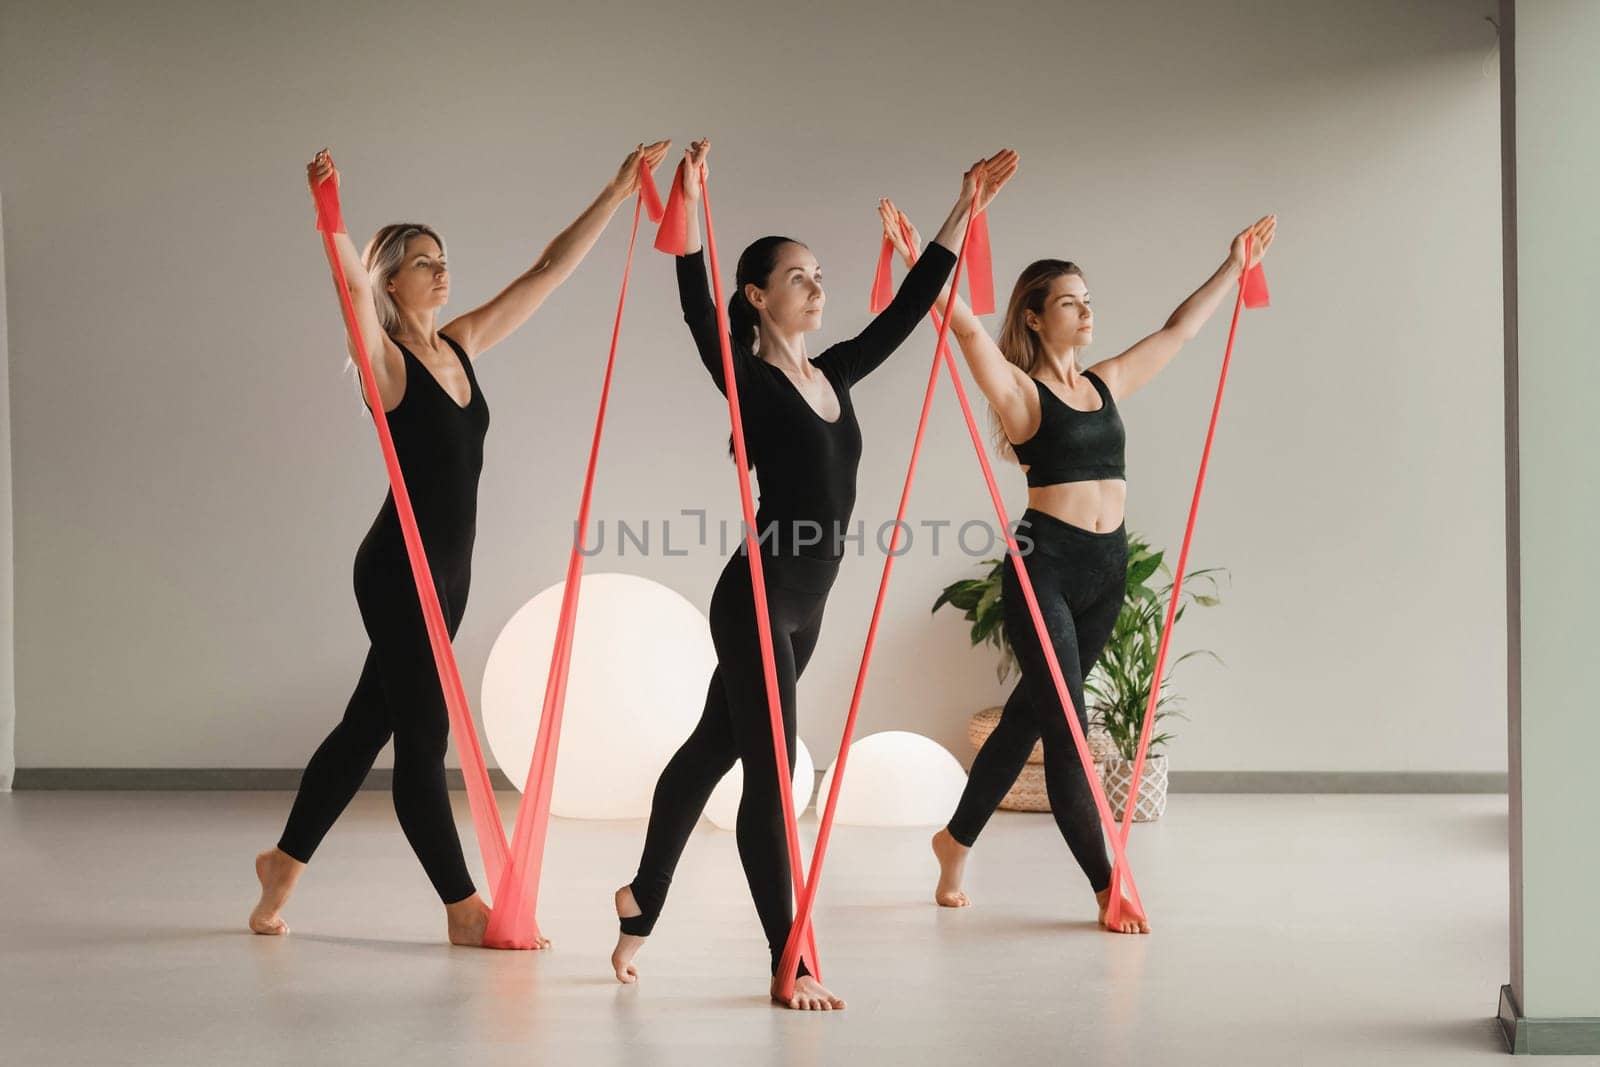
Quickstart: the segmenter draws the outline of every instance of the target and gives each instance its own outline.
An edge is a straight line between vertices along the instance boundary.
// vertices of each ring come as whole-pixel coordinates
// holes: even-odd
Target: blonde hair
[[[1043,348],[1038,332],[1027,325],[1026,312],[1042,315],[1045,302],[1056,279],[1063,276],[1083,276],[1081,269],[1072,262],[1056,259],[1042,259],[1029,264],[1018,277],[1009,300],[997,344],[1004,357],[1031,377],[1042,358]],[[1013,447],[1005,433],[997,412],[991,406],[990,413],[991,432],[997,453],[1011,462],[1018,462]]]
[[[369,288],[381,328],[393,340],[400,323],[399,311],[387,289],[389,281],[404,263],[406,244],[412,236],[428,236],[438,244],[442,256],[446,251],[444,239],[431,227],[418,223],[392,223],[381,228],[368,243],[362,255],[362,261],[368,273]],[[361,401],[363,413],[368,410],[361,380],[353,358],[347,358],[343,371],[352,378],[357,398]]]
[[[363,262],[368,271],[372,296],[381,327],[392,339],[400,324],[399,312],[387,288],[389,282],[405,261],[407,240],[415,236],[428,236],[437,243],[443,256],[447,251],[443,238],[431,227],[418,223],[392,223],[381,228],[369,242],[363,254]]]

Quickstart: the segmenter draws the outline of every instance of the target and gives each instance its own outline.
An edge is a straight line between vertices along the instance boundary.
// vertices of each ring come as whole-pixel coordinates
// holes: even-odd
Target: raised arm
[[[999,418],[1008,437],[1015,441],[1028,439],[1038,424],[1038,396],[1026,374],[1017,366],[1006,359],[979,319],[957,291],[953,304],[949,303],[951,292],[948,284],[939,295],[935,305],[937,309],[951,308],[950,332],[955,338],[978,386]],[[920,236],[908,217],[886,198],[879,203],[879,212],[885,235],[892,241],[897,251],[909,265],[917,260],[920,248]],[[1000,153],[986,164],[980,210],[984,210],[997,191],[1016,172],[1018,160],[1015,153]]]
[[[356,328],[371,362],[383,405],[386,410],[399,403],[404,390],[404,372],[401,354],[382,329],[372,295],[370,277],[359,253],[346,232],[331,233],[333,253],[343,270],[355,313]],[[308,183],[313,192],[320,183],[330,180],[339,188],[340,177],[327,149],[322,149],[307,166]],[[352,361],[357,357],[356,341],[346,331],[347,350]],[[335,260],[329,256],[330,268]]]
[[[638,190],[641,159],[651,172],[664,156],[670,142],[663,141],[641,146],[630,153],[593,202],[548,244],[533,265],[489,301],[455,318],[440,329],[458,342],[474,358],[500,342],[521,326],[574,271],[596,242],[619,205]]]
[[[954,267],[956,256],[947,247],[935,244],[908,272],[891,303],[870,321],[856,337],[831,346],[813,361],[820,367],[837,367],[847,382],[856,383],[881,365],[910,335],[929,310]]]
[[[1269,214],[1242,231],[1232,240],[1228,257],[1206,282],[1178,306],[1161,329],[1144,338],[1122,353],[1089,367],[1104,381],[1114,397],[1120,400],[1148,384],[1177,354],[1184,345],[1195,337],[1241,274],[1260,262],[1275,236],[1276,217]],[[1247,238],[1250,246],[1249,261],[1245,262]]]
[[[928,251],[915,261],[890,304],[855,337],[831,347],[813,362],[837,367],[848,381],[855,383],[882,364],[905,340],[934,305],[952,272],[968,212],[981,185],[985,194],[978,204],[981,211],[1015,169],[1016,154],[1005,149],[990,160],[980,160],[964,174],[961,192]],[[994,174],[1006,174],[989,188],[991,164],[997,165]]]
[[[708,283],[699,225],[700,178],[705,173],[709,139],[694,141],[686,152],[682,181],[682,191],[686,212],[686,255],[675,257],[676,269],[681,308],[702,362],[720,391],[726,395],[718,314]],[[735,346],[732,350],[737,384],[743,389],[746,356]]]
[[[676,257],[676,268],[681,307],[702,363],[721,392],[726,393],[718,315],[708,285],[704,252],[697,249],[687,255]],[[742,388],[745,378],[745,361],[750,357],[735,346],[732,350],[736,383]]]

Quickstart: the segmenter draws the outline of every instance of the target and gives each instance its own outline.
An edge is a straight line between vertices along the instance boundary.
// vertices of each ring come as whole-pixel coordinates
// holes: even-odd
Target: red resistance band
[[[495,885],[491,915],[484,943],[488,948],[531,949],[545,946],[535,915],[554,774],[557,743],[564,703],[582,571],[581,547],[585,539],[594,478],[611,384],[641,208],[648,207],[651,219],[659,218],[659,202],[650,173],[641,161],[639,191],[578,518],[536,745],[510,843],[506,838],[410,500],[380,396],[371,360],[358,326],[348,280],[332,234],[345,232],[337,189],[331,178],[313,186],[318,219],[362,381],[376,428],[455,741],[462,766],[470,808],[488,880]]]
[[[1118,835],[1124,847],[1129,838],[1160,694],[1167,656],[1179,606],[1188,559],[1242,309],[1269,306],[1269,294],[1262,262],[1245,269],[1241,277],[1198,471],[1160,641],[1124,811]],[[1114,925],[1121,919],[1122,901],[1118,880],[1118,870],[1113,870],[1111,903],[1107,912],[1107,921]],[[1245,237],[1245,264],[1250,264],[1253,238]]]
[[[757,526],[731,347],[730,330],[720,292],[719,265],[707,182],[703,170],[698,176],[704,208],[706,249],[708,254],[712,299],[717,311],[722,361],[745,529],[746,552],[749,565],[774,752],[776,773],[795,896],[801,895],[806,887],[792,794],[791,776],[775,666],[761,552],[756,538]],[[684,163],[679,162],[654,247],[672,255],[685,255],[687,250],[687,207],[683,193]],[[808,922],[801,930],[804,954],[810,973],[820,981],[821,973],[813,932]]]
[[[1117,861],[1113,871],[1113,897],[1107,918],[1112,924],[1120,919],[1122,900],[1117,872],[1128,871],[1125,881],[1137,901],[1137,889],[1133,882],[1125,851],[1129,824],[1124,823],[1119,833],[1093,766],[1092,756],[1074,715],[1067,711],[1071,703],[1024,564],[1010,528],[987,457],[960,378],[947,344],[949,313],[959,281],[962,257],[969,254],[968,244],[974,237],[975,224],[969,220],[969,227],[952,281],[952,295],[942,316],[937,310],[932,312],[939,329],[935,358],[932,367],[904,484],[890,551],[885,563],[839,752],[829,796],[824,810],[809,880],[796,919],[796,931],[811,918],[820,881],[821,867],[834,818],[843,775],[863,693],[897,547],[937,381],[941,358],[947,366],[1002,528],[1008,531],[1008,549],[1014,556],[1026,599],[1075,741],[1081,761],[1086,768],[1103,828],[1112,842]],[[893,243],[885,237],[869,305],[876,311],[884,307],[892,297],[889,281],[889,268],[894,252]],[[792,949],[795,939],[793,932],[780,965],[781,995],[791,996],[796,971]],[[1255,287],[1264,305],[1266,292],[1264,275],[1259,264],[1246,275],[1248,285]],[[1154,704],[1147,710],[1140,752],[1141,762],[1147,745]],[[1225,357],[1223,375],[1231,357],[1233,334],[1230,330],[1228,353]],[[1214,408],[1212,427],[1207,439],[1206,452],[1208,456],[1217,413]],[[1143,918],[1142,907],[1130,901],[1131,908]],[[1165,642],[1172,626],[1169,618],[1163,641],[1163,659]],[[1135,766],[1135,789],[1138,773],[1143,767]],[[1192,535],[1193,513],[1191,509],[1190,530]],[[1242,284],[1241,295],[1249,299]],[[1178,567],[1181,576],[1183,564],[1182,558]],[[904,234],[909,243],[910,233],[907,229]],[[985,232],[984,253],[988,252]],[[1133,810],[1131,803],[1125,816]]]
[[[885,561],[847,717],[833,769],[829,793],[822,812],[810,870],[791,933],[779,963],[779,996],[785,1000],[792,996],[798,970],[797,934],[812,918],[824,860],[831,833],[875,643],[898,546],[939,373],[939,362],[936,356],[932,366],[900,500],[890,546]],[[974,210],[969,216],[950,282],[950,301],[954,301],[964,268],[978,251],[977,232],[988,228],[984,215]],[[893,295],[879,301],[888,279],[882,255],[870,305],[875,313],[888,305]],[[936,352],[944,351],[949,324],[948,303],[944,317],[931,310],[939,327]],[[973,263],[968,285],[974,293],[984,291],[976,275],[990,272],[987,264]],[[972,205],[975,210],[982,189],[976,190]],[[987,257],[987,240],[983,241],[983,254]],[[987,288],[992,298],[992,278]]]
[[[779,998],[791,998],[801,957],[809,957],[810,971],[820,979],[815,960],[814,932],[811,921],[822,861],[826,852],[869,663],[899,537],[898,525],[882,580],[827,803],[814,851],[810,877],[806,879],[798,855],[798,834],[782,770],[787,761],[781,710],[777,700],[764,593],[758,562],[754,566],[758,623],[767,681],[769,708],[788,838],[799,906],[779,967]],[[969,287],[975,304],[993,310],[993,285],[986,217],[975,211],[969,218],[952,279],[952,294],[958,285],[964,264],[973,261]],[[655,247],[680,256],[687,249],[687,214],[681,191],[683,168],[680,163]],[[730,408],[747,530],[756,529],[735,392],[729,389]],[[903,518],[938,370],[935,362],[898,517]],[[879,312],[892,300],[888,272],[892,246],[880,260],[880,270],[874,286],[873,313]],[[713,298],[721,314],[721,303],[716,281],[717,259],[707,196],[707,244],[713,278]],[[726,321],[718,321],[723,341],[724,381],[733,381]],[[948,326],[941,325],[940,349]]]
[[[779,964],[779,998],[791,998],[800,961],[804,957],[812,974],[821,980],[811,919],[818,879],[859,708],[861,691],[894,555],[891,549],[863,662],[812,863],[809,881],[800,860],[797,828],[784,769],[787,765],[787,751],[772,655],[763,574],[754,542],[755,520],[733,371],[731,353],[718,284],[718,262],[704,174],[700,178],[706,214],[706,243],[710,261],[713,301],[717,305],[730,411],[755,596],[758,627],[787,841],[799,910]],[[993,289],[986,219],[980,213],[970,217],[951,284],[958,284],[964,260],[973,263],[969,287],[974,305],[993,310]],[[679,164],[654,247],[669,254],[682,255],[687,251],[687,210],[682,191],[684,164]],[[888,271],[890,247],[881,260],[871,311],[878,313],[892,300]],[[901,519],[906,501],[902,497]]]
[[[963,244],[968,264],[969,305],[975,314],[988,314],[994,312],[994,293],[992,259],[987,212],[981,212],[970,218]],[[886,309],[893,298],[892,267],[895,250],[893,243],[886,236],[881,248],[868,308],[874,315]]]

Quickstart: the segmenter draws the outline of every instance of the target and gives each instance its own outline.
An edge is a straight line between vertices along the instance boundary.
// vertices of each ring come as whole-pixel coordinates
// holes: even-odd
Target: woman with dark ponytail
[[[1083,368],[1095,321],[1088,285],[1078,265],[1060,259],[1038,260],[1025,268],[1014,286],[997,344],[958,295],[949,327],[991,409],[994,436],[1000,454],[1024,465],[1029,503],[1018,525],[1032,543],[1025,565],[1081,727],[1088,729],[1083,683],[1109,638],[1124,600],[1127,568],[1125,435],[1117,404],[1150,382],[1199,331],[1243,272],[1260,260],[1274,239],[1275,216],[1266,216],[1234,237],[1224,263],[1153,332],[1120,354]],[[976,757],[958,808],[931,842],[940,870],[935,896],[940,906],[963,907],[971,903],[960,887],[965,859],[985,824],[1020,774],[1036,743],[1042,740],[1047,791],[1058,828],[1097,896],[1101,925],[1113,933],[1147,934],[1148,923],[1127,911],[1116,925],[1106,923],[1112,873],[1095,804],[1018,579],[1014,557],[1008,556],[1002,578],[1003,625],[1023,676],[1006,703],[999,723]],[[890,201],[879,205],[885,232],[908,260],[915,254],[917,232]]]
[[[824,302],[821,269],[808,247],[790,238],[769,236],[752,243],[740,257],[728,312],[735,378],[751,464],[758,472],[762,495],[756,518],[791,777],[795,758],[796,684],[817,643],[826,598],[839,570],[843,538],[853,508],[862,440],[849,389],[888,358],[926,315],[950,273],[974,192],[981,186],[980,210],[1016,169],[1016,153],[1004,151],[966,171],[959,199],[927,252],[908,274],[892,303],[856,336],[808,358],[805,335],[819,329]],[[611,961],[619,982],[636,981],[633,958],[659,916],[677,861],[713,789],[737,760],[743,763],[743,791],[736,825],[739,853],[766,937],[774,973],[793,919],[792,885],[748,560],[743,547],[727,563],[711,599],[710,620],[717,658],[701,720],[659,778],[638,874],[614,895],[622,932]],[[688,149],[682,191],[688,203],[688,254],[676,259],[681,306],[702,361],[720,391],[726,392],[718,324],[701,253],[697,211],[709,142],[701,139]],[[845,1004],[802,969],[792,998],[778,1002],[797,1009],[830,1010]]]

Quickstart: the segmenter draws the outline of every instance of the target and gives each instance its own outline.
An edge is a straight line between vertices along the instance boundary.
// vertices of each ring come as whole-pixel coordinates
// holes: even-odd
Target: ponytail
[[[728,303],[728,323],[735,359],[757,358],[757,344],[759,336],[759,313],[745,294],[745,286],[751,284],[763,289],[776,266],[778,250],[784,245],[801,243],[783,236],[766,236],[754,242],[743,251],[737,264],[734,288]],[[729,457],[735,457],[732,434],[730,432],[728,450]],[[753,469],[754,464],[747,454],[747,460]]]

